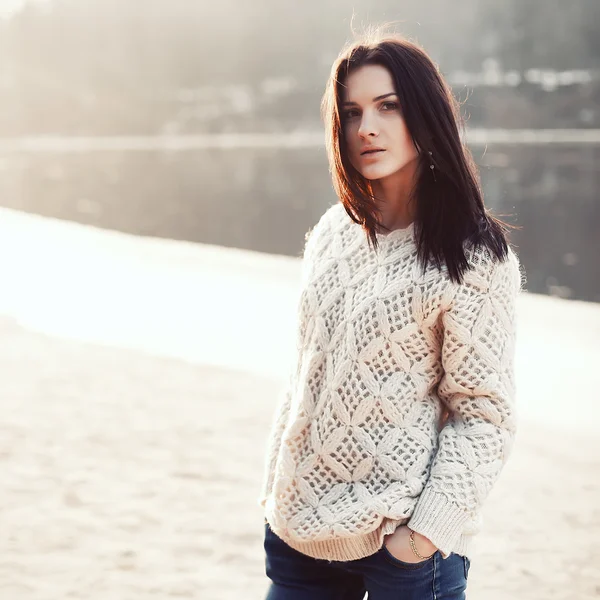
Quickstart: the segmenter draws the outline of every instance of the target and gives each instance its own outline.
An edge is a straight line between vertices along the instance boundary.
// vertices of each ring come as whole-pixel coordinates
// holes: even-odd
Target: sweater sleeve
[[[299,346],[301,342],[300,338],[305,328],[305,316],[302,311],[302,305],[299,301],[297,308],[296,341],[295,353],[288,380],[287,385],[280,391],[265,447],[266,454],[263,477],[258,505],[264,507],[273,485],[276,464],[284,431],[288,421],[291,401],[291,393],[294,383],[295,363],[298,359]],[[301,259],[301,286],[305,284],[311,273],[314,266],[314,262],[319,252],[319,244],[327,226],[326,220],[333,208],[329,208],[319,219],[317,223],[306,232],[304,247]]]
[[[474,254],[474,268],[466,274],[462,284],[450,284],[443,303],[445,307],[442,314],[443,334],[441,357],[444,372],[438,387],[438,395],[449,411],[449,417],[439,435],[439,443],[426,484],[420,495],[407,526],[428,538],[442,553],[443,558],[447,558],[458,540],[468,520],[476,515],[498,477],[510,453],[516,432],[514,361],[516,335],[515,326],[516,299],[521,288],[521,274],[517,257],[510,247],[508,257],[503,261],[493,260],[482,252]]]
[[[265,448],[266,452],[263,477],[260,494],[258,501],[259,506],[264,507],[273,485],[275,471],[276,461],[281,443],[282,435],[286,425],[290,408],[290,391],[289,386],[281,391],[278,400]]]

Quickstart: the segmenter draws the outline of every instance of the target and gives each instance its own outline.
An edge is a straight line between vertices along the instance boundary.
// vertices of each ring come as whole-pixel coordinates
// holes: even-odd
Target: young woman
[[[301,295],[298,306],[297,353],[290,379],[276,411],[269,441],[261,503],[265,510],[266,573],[271,580],[268,600],[359,600],[368,592],[369,600],[453,600],[464,599],[473,540],[480,527],[480,510],[507,459],[515,436],[514,378],[515,302],[522,283],[518,259],[506,240],[507,225],[491,216],[484,206],[474,163],[459,134],[460,119],[457,104],[435,65],[420,47],[393,35],[351,44],[335,61],[322,103],[333,183],[340,202],[328,208],[307,237],[303,259]]]

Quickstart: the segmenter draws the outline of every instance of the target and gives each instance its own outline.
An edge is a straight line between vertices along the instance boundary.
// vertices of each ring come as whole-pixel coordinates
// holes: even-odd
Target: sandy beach
[[[293,323],[292,316],[299,264],[297,259],[166,240],[145,239],[0,209],[0,275],[3,289],[0,300],[0,467],[0,598],[8,600],[139,600],[153,598],[262,599],[267,587],[262,546],[263,518],[256,501],[262,473],[264,444],[276,398],[284,380]],[[600,467],[597,369],[600,357],[600,306],[525,294],[520,298],[517,377],[520,426],[512,456],[485,506],[483,529],[477,540],[468,587],[468,600],[586,600],[600,597]]]

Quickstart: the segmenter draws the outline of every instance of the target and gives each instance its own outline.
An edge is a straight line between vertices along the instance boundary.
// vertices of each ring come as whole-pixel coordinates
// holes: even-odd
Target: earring
[[[432,151],[429,151],[430,159],[432,161],[429,168],[430,168],[435,182],[436,181],[435,171],[435,167],[433,163],[432,154],[433,154]]]

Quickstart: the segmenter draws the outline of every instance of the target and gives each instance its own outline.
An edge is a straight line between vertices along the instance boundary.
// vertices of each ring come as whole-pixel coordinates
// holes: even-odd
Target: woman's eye
[[[398,104],[394,102],[384,102],[381,106],[386,112],[395,110],[398,108]],[[355,109],[351,109],[343,113],[343,119],[349,119],[353,118],[358,115],[359,111]]]

